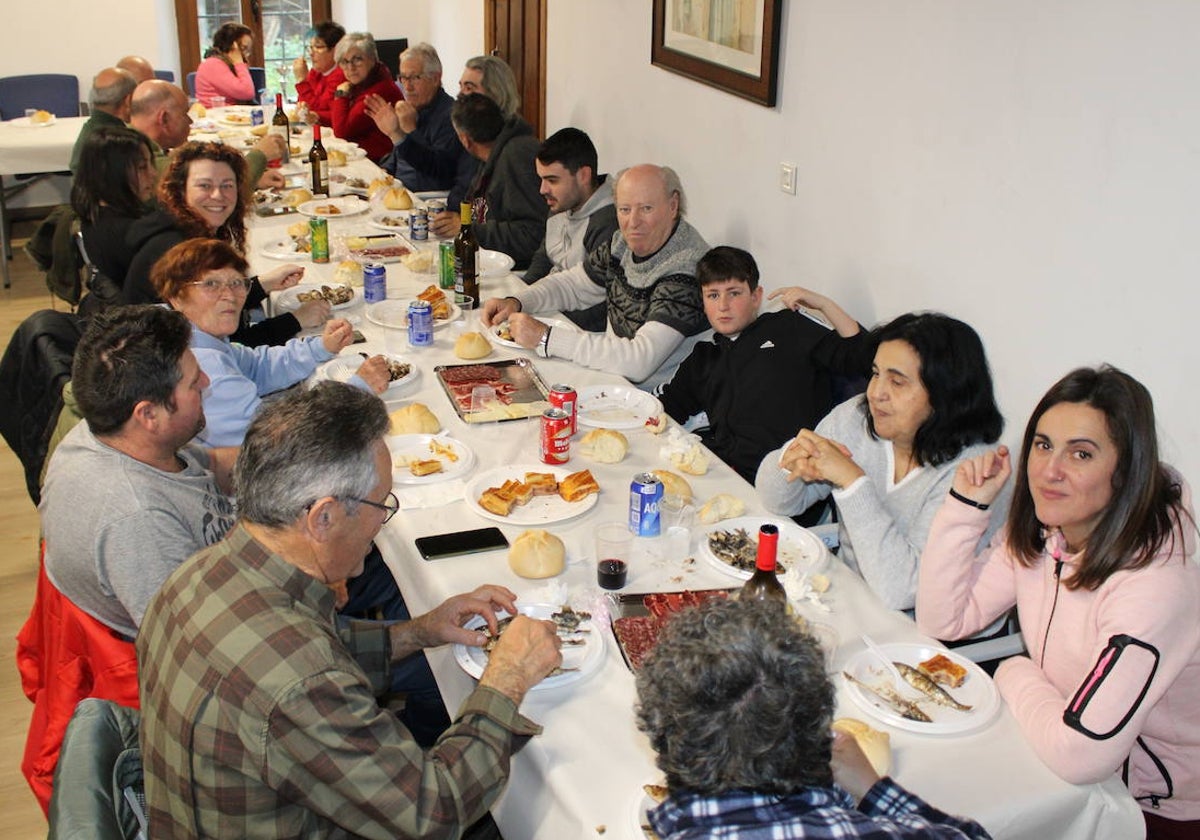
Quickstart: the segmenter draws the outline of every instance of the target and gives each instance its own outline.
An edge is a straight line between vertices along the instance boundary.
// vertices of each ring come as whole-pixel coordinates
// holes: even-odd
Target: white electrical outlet
[[[780,190],[791,195],[795,195],[797,191],[797,165],[790,163],[781,163],[780,167],[779,186]]]

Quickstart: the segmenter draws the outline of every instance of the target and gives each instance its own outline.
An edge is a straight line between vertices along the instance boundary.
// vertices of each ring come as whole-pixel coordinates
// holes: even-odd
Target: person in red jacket
[[[303,57],[296,58],[293,64],[293,72],[298,101],[309,112],[308,121],[326,126],[332,126],[332,109],[335,90],[346,78],[335,60],[335,48],[345,34],[344,28],[335,22],[326,21],[316,25],[312,31],[307,50],[311,58],[311,68]]]
[[[376,94],[389,103],[400,101],[402,95],[389,70],[379,60],[374,38],[368,33],[349,33],[340,40],[335,53],[338,65],[346,79],[337,86],[332,109],[332,126],[336,137],[359,144],[372,161],[378,161],[391,152],[393,144],[389,137],[380,130],[366,110],[366,100],[369,95]]]

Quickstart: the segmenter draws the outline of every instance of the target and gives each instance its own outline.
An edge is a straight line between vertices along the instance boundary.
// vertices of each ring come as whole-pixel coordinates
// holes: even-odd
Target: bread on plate
[[[537,579],[552,577],[561,573],[565,567],[565,547],[561,539],[548,531],[540,529],[531,529],[523,532],[516,537],[511,546],[508,557],[509,564],[514,573],[524,578]]]

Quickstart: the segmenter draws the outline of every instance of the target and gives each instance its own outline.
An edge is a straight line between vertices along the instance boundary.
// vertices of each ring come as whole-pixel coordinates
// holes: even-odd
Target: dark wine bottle
[[[308,155],[311,174],[312,190],[313,195],[328,195],[329,191],[328,168],[328,155],[321,141],[320,124],[313,124],[313,144]]]
[[[759,529],[755,571],[742,587],[737,599],[749,601],[753,600],[777,602],[786,609],[787,603],[787,595],[776,574],[776,562],[779,534],[778,527],[772,524],[763,524]]]
[[[455,267],[455,287],[457,303],[462,303],[464,296],[470,298],[474,306],[480,306],[477,260],[479,246],[472,227],[472,205],[464,201],[460,206],[461,228],[454,241]]]
[[[283,139],[284,148],[281,160],[283,164],[290,163],[290,124],[284,108],[282,93],[276,93],[276,109],[272,120],[271,133],[279,135]]]

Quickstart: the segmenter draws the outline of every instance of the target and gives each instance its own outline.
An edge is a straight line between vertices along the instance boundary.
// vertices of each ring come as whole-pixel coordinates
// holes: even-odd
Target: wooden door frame
[[[547,39],[546,34],[547,0],[525,0],[527,4],[537,3],[537,32],[533,33],[537,42],[539,59],[537,69],[536,92],[537,100],[535,104],[530,103],[525,91],[529,86],[529,80],[524,79],[522,67],[521,79],[525,82],[521,86],[522,114],[534,129],[535,136],[541,138],[545,137],[546,113],[546,97]],[[498,50],[503,53],[508,44],[498,45],[496,41],[496,9],[498,2],[508,6],[508,0],[484,0],[484,22],[485,52],[494,54]],[[524,21],[524,43],[529,41],[530,30],[529,21]],[[501,55],[506,60],[512,67],[512,61],[510,55]]]
[[[190,95],[186,88],[187,74],[194,71],[198,66],[202,57],[202,49],[199,44],[199,32],[197,10],[197,0],[174,0],[181,76],[179,78],[179,85]],[[321,22],[332,18],[332,0],[309,0],[313,22]],[[263,49],[261,19],[247,24],[255,33],[256,46],[260,51]],[[256,0],[240,0],[245,21],[250,5]]]

